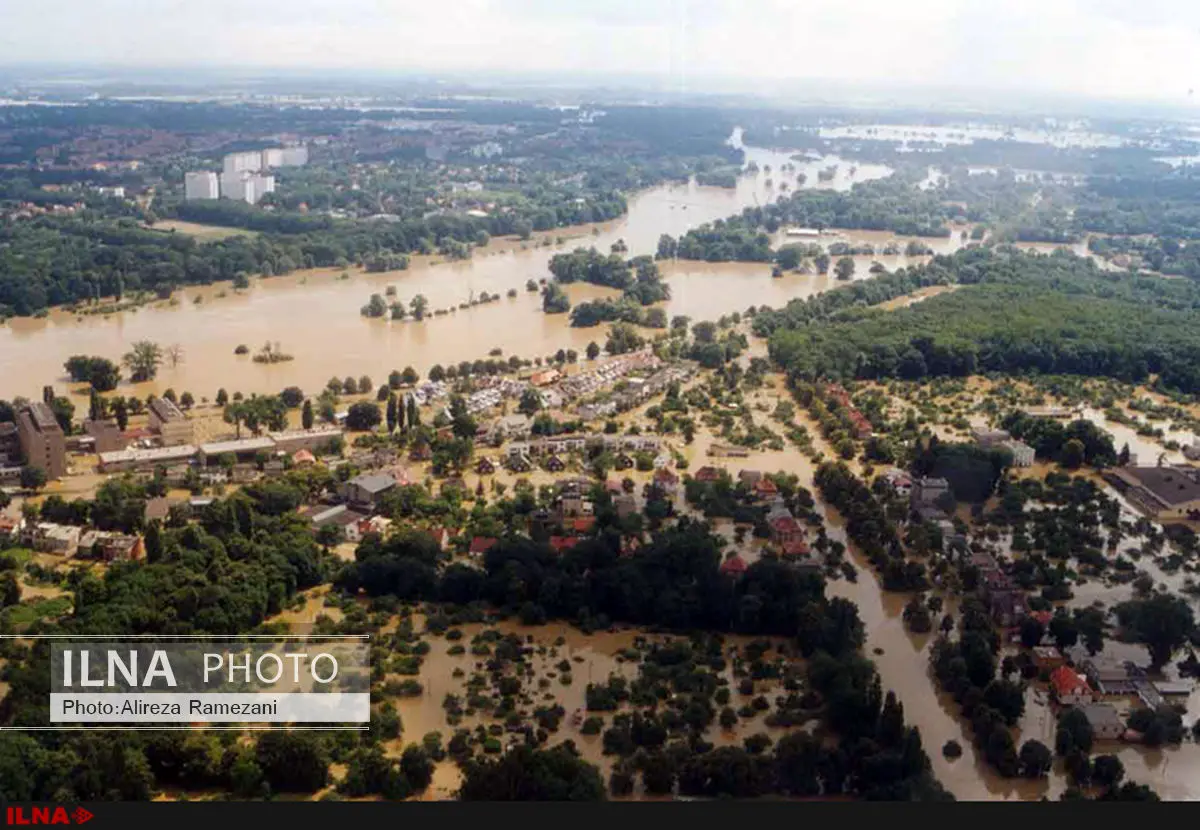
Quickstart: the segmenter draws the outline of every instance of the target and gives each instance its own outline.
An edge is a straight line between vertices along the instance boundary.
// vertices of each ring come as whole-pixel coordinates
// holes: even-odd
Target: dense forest
[[[1190,392],[1200,389],[1200,339],[1198,335],[1200,292],[1191,284],[1100,272],[1092,263],[1069,254],[1035,255],[1005,249],[963,251],[949,257],[940,257],[916,271],[949,275],[963,287],[895,312],[850,308],[818,321],[808,304],[794,304],[756,325],[773,332],[769,345],[772,357],[794,375],[804,378],[921,378],[935,376],[963,376],[981,372],[1074,374],[1109,377],[1135,382],[1157,373],[1165,386]]]

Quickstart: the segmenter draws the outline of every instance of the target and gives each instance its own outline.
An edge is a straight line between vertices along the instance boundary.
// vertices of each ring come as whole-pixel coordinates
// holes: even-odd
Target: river
[[[392,369],[411,365],[423,373],[432,365],[484,358],[494,348],[529,359],[571,347],[581,352],[592,339],[603,343],[605,328],[570,329],[566,315],[543,315],[538,295],[524,291],[526,280],[549,277],[547,264],[552,254],[591,244],[603,251],[623,239],[631,255],[654,253],[660,234],[680,235],[692,228],[780,198],[784,175],[795,185],[797,174],[806,174],[806,186],[841,189],[891,173],[887,166],[850,163],[833,157],[794,163],[788,153],[745,147],[760,172],[741,176],[735,188],[700,187],[694,183],[661,185],[631,196],[626,216],[603,224],[561,229],[546,236],[549,246],[498,240],[466,262],[444,262],[418,257],[408,271],[372,275],[353,268],[345,280],[340,269],[320,269],[252,281],[250,289],[235,293],[228,284],[188,287],[176,293],[177,301],[109,315],[77,316],[58,309],[44,319],[16,318],[0,329],[0,397],[36,396],[46,383],[67,384],[62,364],[73,354],[89,354],[117,360],[134,340],[180,345],[184,357],[176,366],[163,365],[156,383],[122,386],[123,393],[145,395],[170,387],[210,399],[219,390],[268,393],[294,384],[308,391],[322,388],[329,377],[366,374],[380,381]],[[674,296],[665,306],[667,314],[709,319],[753,305],[781,306],[790,299],[824,291],[832,284],[829,276],[790,275],[773,280],[766,264],[676,262],[663,265]],[[429,318],[424,323],[364,319],[358,311],[372,293],[382,293],[390,285],[405,302],[422,293],[433,309],[454,308],[453,313]],[[267,366],[233,354],[236,346],[244,343],[254,350],[270,340],[295,357],[291,362]],[[616,293],[586,284],[567,287],[573,303]],[[456,306],[484,292],[501,294],[500,301],[459,310]],[[837,165],[837,173],[831,181],[818,182],[818,170]],[[787,163],[795,166],[785,174],[779,169]],[[740,146],[740,131],[730,141]],[[504,296],[516,287],[516,298]]]

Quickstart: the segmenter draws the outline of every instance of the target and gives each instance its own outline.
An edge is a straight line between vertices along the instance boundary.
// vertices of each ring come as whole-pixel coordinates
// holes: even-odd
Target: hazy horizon
[[[657,4],[636,0],[460,0],[442,5],[404,0],[259,0],[253,3],[219,0],[198,4],[166,0],[43,0],[39,5],[0,0],[0,66],[92,66],[130,71],[191,68],[245,73],[476,76],[476,82],[538,76],[634,82],[674,94],[765,92],[824,86],[886,89],[939,88],[1189,105],[1200,73],[1200,7],[1177,0],[1144,0],[1135,6],[1120,0],[1009,0],[1001,5],[972,0],[802,0],[666,0]]]

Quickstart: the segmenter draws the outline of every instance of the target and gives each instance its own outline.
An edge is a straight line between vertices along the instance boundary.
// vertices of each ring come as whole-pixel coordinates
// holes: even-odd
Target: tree
[[[843,256],[837,260],[834,269],[836,278],[840,281],[846,281],[851,279],[855,272],[855,263],[853,259],[847,256]]]
[[[439,364],[435,364],[429,369],[428,376],[429,380],[436,383],[444,380],[446,376],[445,369]]]
[[[571,306],[570,300],[563,288],[556,282],[549,282],[543,289],[543,312],[553,314],[564,313],[570,310]]]
[[[113,401],[112,406],[113,415],[120,430],[124,431],[128,425],[128,410],[125,398],[117,396]]]
[[[826,253],[819,253],[813,260],[815,269],[818,274],[826,274],[829,270],[831,259]]]
[[[393,390],[400,388],[403,382],[401,372],[398,370],[393,370],[389,373],[388,380],[388,387]]]
[[[1061,452],[1060,459],[1062,464],[1069,469],[1077,469],[1083,464],[1086,458],[1084,443],[1075,437],[1066,441]]]
[[[256,758],[266,781],[274,792],[314,792],[324,787],[328,779],[329,757],[320,738],[314,732],[292,732],[280,730],[264,731],[259,737],[256,749]]]
[[[542,407],[542,398],[540,393],[534,388],[527,388],[522,393],[518,406],[518,411],[524,414],[531,416],[535,415]]]
[[[291,386],[282,390],[280,394],[280,398],[288,408],[295,408],[301,405],[304,400],[304,393],[298,386]]]
[[[590,341],[587,346],[585,352],[588,360],[595,360],[599,355],[601,350],[599,346],[595,341]]]
[[[1131,457],[1130,449],[1128,443],[1124,443],[1118,455],[1118,465],[1123,467],[1129,465]]]
[[[0,576],[0,608],[8,608],[19,604],[21,600],[21,586],[15,575],[10,571]]]
[[[363,375],[358,379],[358,394],[367,394],[372,390],[373,384],[369,376]]]
[[[378,403],[363,401],[351,405],[348,411],[346,422],[347,428],[354,430],[372,430],[382,422],[382,414]]]
[[[411,385],[417,383],[419,376],[417,372],[410,366],[406,366],[401,374],[401,379],[404,384]]]
[[[497,758],[483,758],[467,762],[459,795],[462,801],[598,801],[606,798],[603,781],[597,768],[578,757],[572,744],[567,743],[543,750],[521,745]]]
[[[1094,738],[1093,729],[1084,712],[1076,707],[1071,707],[1061,714],[1057,723],[1056,738],[1056,752],[1060,757],[1064,757],[1077,750],[1088,754],[1091,750]]]
[[[44,469],[30,465],[21,468],[19,479],[21,487],[27,490],[35,492],[44,487],[47,482],[47,476]]]
[[[372,318],[382,318],[388,311],[388,305],[381,294],[376,293],[371,295],[368,303],[361,308],[360,313],[364,316]]]
[[[422,321],[426,316],[429,305],[428,301],[422,294],[418,294],[411,300],[410,305],[412,316],[418,321]]]
[[[224,388],[220,388],[216,394],[215,401],[216,405],[223,407],[229,402],[229,396],[227,392]]]
[[[1117,756],[1107,754],[1098,756],[1094,759],[1091,778],[1095,784],[1110,789],[1120,784],[1124,777],[1125,771],[1123,764]]]
[[[389,433],[393,433],[397,429],[398,411],[398,401],[397,397],[394,393],[390,393],[387,398],[386,411],[386,419],[387,429]]]
[[[1051,768],[1053,761],[1053,756],[1048,747],[1036,740],[1028,740],[1022,745],[1018,755],[1021,769],[1021,773],[1024,777],[1033,779],[1045,777]]]
[[[131,373],[131,380],[136,383],[151,380],[156,377],[158,370],[164,359],[164,354],[162,348],[154,342],[143,340],[133,343],[130,351],[123,356],[122,361],[125,366]]]
[[[1023,648],[1031,649],[1040,644],[1044,631],[1042,624],[1036,619],[1032,617],[1027,617],[1020,623],[1020,637]]]
[[[1117,605],[1115,610],[1120,625],[1148,648],[1154,669],[1160,668],[1168,662],[1175,651],[1186,642],[1195,629],[1194,615],[1190,604],[1182,598],[1166,594],[1156,594],[1148,599],[1134,600]]]
[[[303,404],[301,416],[301,421],[303,429],[308,430],[312,429],[314,421],[314,415],[312,402],[310,399],[306,399]]]
[[[179,405],[185,410],[189,410],[195,405],[195,401],[194,397],[190,391],[184,391],[180,398]]]
[[[95,391],[103,392],[115,389],[120,381],[120,374],[118,366],[105,358],[76,355],[69,358],[64,365],[72,381],[89,383]]]

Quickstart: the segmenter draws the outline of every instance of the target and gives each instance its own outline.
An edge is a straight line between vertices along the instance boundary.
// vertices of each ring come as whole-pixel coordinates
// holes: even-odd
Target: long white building
[[[208,171],[185,172],[185,197],[188,201],[203,199],[218,199],[220,194],[218,176],[215,172]]]

